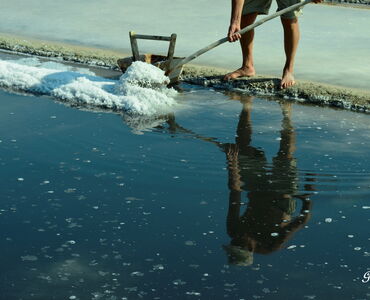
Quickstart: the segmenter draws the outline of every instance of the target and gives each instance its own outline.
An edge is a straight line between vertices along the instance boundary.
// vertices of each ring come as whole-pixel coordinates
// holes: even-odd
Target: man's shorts
[[[252,13],[264,14],[268,15],[269,9],[272,3],[272,0],[245,0],[245,1],[242,14],[244,15]],[[299,0],[277,0],[278,7],[277,11],[281,10],[297,3],[298,3],[302,2]],[[296,18],[302,14],[302,11],[300,7],[299,9],[286,13],[282,15],[283,18],[292,19]]]

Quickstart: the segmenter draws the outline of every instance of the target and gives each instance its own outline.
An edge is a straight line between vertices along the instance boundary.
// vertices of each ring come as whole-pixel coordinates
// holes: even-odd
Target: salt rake
[[[132,53],[132,57],[128,57],[118,60],[117,62],[122,71],[125,72],[130,65],[135,61],[140,61],[152,64],[161,69],[167,74],[171,73],[171,83],[177,82],[180,75],[182,71],[182,66],[177,67],[175,71],[175,67],[178,63],[185,58],[174,57],[175,46],[177,35],[174,33],[169,36],[146,35],[138,34],[130,30],[129,35]],[[139,51],[137,41],[139,39],[149,40],[164,41],[169,41],[169,46],[167,56],[155,54],[140,54]]]
[[[176,38],[176,34],[172,34],[171,37],[140,35],[130,32],[130,38],[133,57],[118,60],[118,64],[124,72],[133,61],[139,60],[151,63],[164,70],[166,75],[170,78],[171,83],[174,83],[178,81],[184,65],[214,48],[228,41],[228,37],[225,37],[216,41],[185,58],[173,57],[174,53]],[[151,54],[139,55],[139,53],[136,39],[145,39],[170,41],[170,45],[167,57],[159,55]],[[235,34],[244,34],[270,20],[280,16],[286,13],[297,9],[315,0],[305,0],[301,2],[290,6],[264,18],[240,30]]]

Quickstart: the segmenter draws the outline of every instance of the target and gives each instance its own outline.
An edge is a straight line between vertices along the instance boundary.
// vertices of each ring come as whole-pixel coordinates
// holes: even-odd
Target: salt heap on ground
[[[6,61],[0,60],[0,87],[22,92],[51,96],[73,104],[120,110],[139,115],[152,115],[165,114],[170,112],[176,104],[174,97],[177,91],[166,87],[169,81],[162,70],[151,65],[141,62],[135,62],[119,80],[111,80],[92,75],[89,71],[85,72],[78,70],[80,72],[74,72],[69,69],[56,67],[56,64],[35,63],[35,59],[31,58],[28,62],[26,58],[19,61]]]
[[[126,104],[130,107],[134,107],[136,111],[146,111],[151,110],[150,108],[159,108],[163,111],[166,107],[170,107],[174,105],[174,101],[173,97],[176,95],[176,91],[172,89],[168,89],[166,86],[170,81],[168,77],[164,75],[164,71],[152,65],[138,61],[133,63],[121,77],[115,87],[116,93],[125,96]],[[140,95],[140,101],[138,101],[138,95]],[[151,104],[149,109],[148,104]]]

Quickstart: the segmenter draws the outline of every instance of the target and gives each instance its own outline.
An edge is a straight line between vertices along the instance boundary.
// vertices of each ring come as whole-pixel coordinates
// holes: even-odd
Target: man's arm
[[[242,12],[244,4],[244,0],[232,0],[232,4],[231,17],[230,24],[228,32],[228,39],[230,42],[234,42],[241,38],[241,34],[234,34],[241,29],[240,27]]]

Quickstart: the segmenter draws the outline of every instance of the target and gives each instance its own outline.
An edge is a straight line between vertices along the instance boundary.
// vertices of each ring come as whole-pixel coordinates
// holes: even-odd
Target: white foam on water
[[[0,86],[17,91],[50,96],[73,104],[120,110],[139,115],[159,115],[168,113],[172,111],[176,105],[175,97],[176,91],[165,87],[169,80],[160,69],[148,64],[140,62],[135,62],[119,80],[112,80],[92,75],[92,73],[88,71],[80,69],[76,72],[71,70],[72,68],[64,65],[52,62],[42,63],[34,58],[29,59],[23,59],[16,61],[6,61],[0,60]]]

